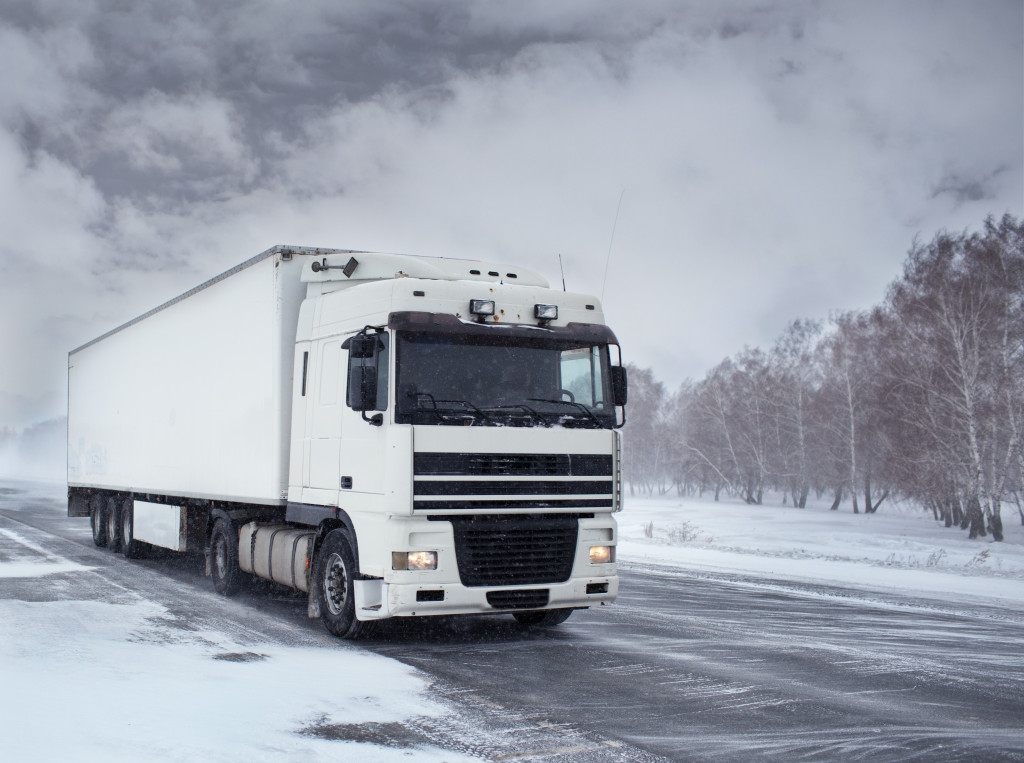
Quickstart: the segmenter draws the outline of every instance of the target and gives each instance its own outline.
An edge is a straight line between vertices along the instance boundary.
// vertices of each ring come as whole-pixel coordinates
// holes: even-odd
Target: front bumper
[[[573,578],[564,583],[497,587],[467,587],[459,583],[446,583],[431,585],[419,583],[397,584],[376,580],[355,580],[355,597],[356,615],[359,620],[375,620],[393,617],[470,614],[497,614],[542,609],[583,608],[612,604],[618,594],[618,577],[613,571],[606,574],[583,578]],[[497,594],[492,600],[515,599],[516,592],[528,593],[547,591],[547,604],[543,606],[496,606],[488,600],[488,594]]]

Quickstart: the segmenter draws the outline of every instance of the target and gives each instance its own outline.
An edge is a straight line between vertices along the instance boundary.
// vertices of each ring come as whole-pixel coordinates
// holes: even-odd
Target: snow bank
[[[1005,542],[997,543],[988,538],[968,540],[965,532],[943,526],[921,510],[886,501],[875,515],[853,514],[848,506],[832,512],[823,504],[804,509],[775,505],[750,506],[738,501],[670,497],[656,498],[627,497],[620,519],[619,560],[625,564],[654,565],[672,570],[731,572],[784,580],[809,581],[938,597],[974,600],[984,598],[1019,607],[1024,606],[1024,531],[1015,512],[1004,510]]]

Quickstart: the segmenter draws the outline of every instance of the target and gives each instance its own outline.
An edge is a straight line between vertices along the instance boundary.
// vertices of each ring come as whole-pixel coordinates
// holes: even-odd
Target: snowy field
[[[748,506],[740,501],[666,497],[646,498],[628,497],[620,517],[619,559],[626,564],[751,575],[772,580],[810,582],[967,602],[973,600],[1024,608],[1024,531],[1015,508],[1003,507],[1005,541],[993,542],[990,537],[968,541],[966,530],[947,528],[917,507],[886,501],[876,514],[853,514],[848,504],[834,513],[823,503],[803,509],[778,505]]]
[[[480,759],[429,744],[429,732],[411,744],[391,745],[353,733],[353,729],[435,729],[458,720],[453,709],[431,698],[429,678],[399,663],[325,636],[297,634],[295,646],[259,639],[240,625],[236,630],[207,628],[111,577],[133,563],[124,561],[105,571],[59,555],[43,547],[47,536],[16,520],[20,505],[46,503],[62,514],[64,487],[5,483],[25,492],[0,491],[0,536],[0,652],[4,689],[0,694],[0,728],[5,760],[265,760],[456,761]],[[806,509],[672,498],[629,498],[620,519],[619,560],[629,567],[744,574],[772,581],[808,581],[967,602],[977,600],[1017,609],[1024,608],[1024,533],[1015,515],[1005,512],[1006,542],[968,541],[964,532],[940,526],[922,512],[887,502],[875,516],[830,511],[820,506]],[[201,588],[194,596],[215,596]]]

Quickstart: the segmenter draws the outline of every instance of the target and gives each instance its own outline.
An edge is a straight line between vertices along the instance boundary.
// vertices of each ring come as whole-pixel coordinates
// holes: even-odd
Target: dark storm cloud
[[[234,179],[243,190],[273,175],[272,161],[282,142],[300,139],[307,125],[340,106],[371,100],[386,92],[417,92],[418,100],[445,99],[445,84],[455,72],[465,75],[498,69],[529,45],[568,44],[592,38],[575,29],[494,28],[476,21],[467,2],[340,3],[328,2],[302,4],[233,2],[211,4],[174,0],[157,4],[103,3],[66,14],[67,4],[16,3],[0,10],[0,18],[34,41],[79,35],[88,42],[90,58],[74,77],[88,94],[50,112],[27,115],[20,130],[27,146],[70,158],[92,177],[104,193],[144,196],[158,189],[166,196],[201,197],[213,191],[203,179],[221,175],[238,157],[213,146],[204,153],[202,136],[185,151],[172,139],[159,135],[125,155],[121,146],[103,143],[103,133],[122,134],[138,114],[110,112],[119,104],[148,102],[173,121],[173,104],[182,104],[184,114],[203,106],[201,93],[216,94],[237,132],[234,136],[257,157],[268,158]]]
[[[7,0],[0,9],[0,204],[6,215],[0,246],[0,354],[0,425],[22,426],[61,414],[67,350],[277,242],[507,259],[558,277],[557,253],[562,253],[570,289],[600,292],[611,242],[606,310],[631,359],[673,381],[701,372],[745,343],[765,344],[792,319],[879,301],[915,234],[977,226],[986,214],[1021,213],[1024,117],[1020,2],[677,2],[545,1],[249,2]],[[619,197],[623,202],[613,243],[609,240]]]

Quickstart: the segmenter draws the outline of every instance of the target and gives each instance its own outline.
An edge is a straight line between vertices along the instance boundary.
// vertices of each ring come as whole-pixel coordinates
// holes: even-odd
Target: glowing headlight
[[[615,546],[591,546],[589,553],[589,559],[591,564],[603,564],[610,563],[615,561]]]
[[[495,304],[493,300],[471,299],[470,304],[470,313],[479,316],[493,315],[495,311]]]
[[[437,552],[433,551],[413,551],[409,552],[392,552],[392,566],[393,570],[408,570],[412,571],[433,570],[437,569]]]

